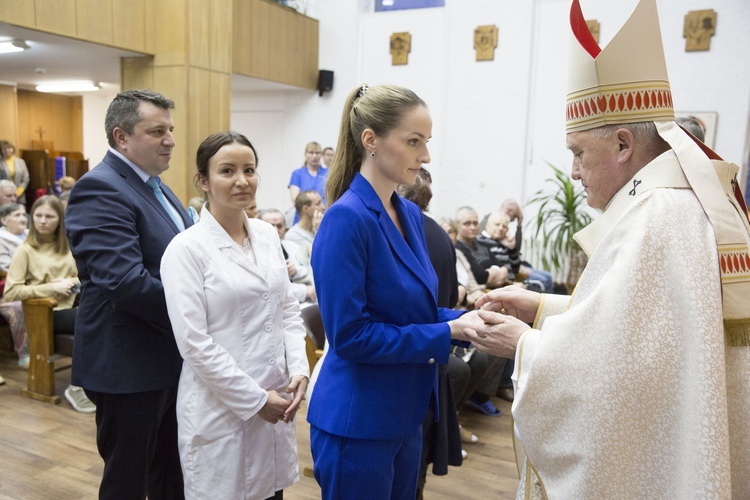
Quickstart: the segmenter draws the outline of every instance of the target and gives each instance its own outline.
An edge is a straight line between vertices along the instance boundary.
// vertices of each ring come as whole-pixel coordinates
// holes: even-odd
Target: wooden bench
[[[30,358],[27,387],[21,390],[21,395],[30,398],[54,404],[60,404],[61,400],[55,393],[55,371],[70,368],[69,362],[65,366],[56,367],[54,363],[62,357],[72,357],[73,351],[73,334],[54,335],[53,309],[59,304],[55,298],[35,298],[23,301],[24,314],[29,340],[29,352]]]

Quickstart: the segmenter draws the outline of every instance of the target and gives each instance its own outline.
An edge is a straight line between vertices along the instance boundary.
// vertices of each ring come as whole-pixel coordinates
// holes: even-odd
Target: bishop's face
[[[580,180],[586,192],[588,204],[593,208],[603,210],[612,198],[628,179],[623,177],[622,170],[618,168],[618,155],[620,148],[616,133],[604,138],[598,136],[593,132],[588,130],[580,132],[568,133],[567,138],[567,147],[574,155],[571,175],[574,180]]]

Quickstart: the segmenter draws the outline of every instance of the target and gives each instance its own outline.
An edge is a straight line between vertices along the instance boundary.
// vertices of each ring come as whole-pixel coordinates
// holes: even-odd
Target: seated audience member
[[[485,287],[477,282],[471,270],[471,266],[462,251],[456,250],[456,268],[459,287],[459,305],[468,309],[473,309],[476,300],[485,293]],[[455,247],[457,239],[458,226],[454,219],[444,218],[439,219],[440,226],[445,230]]]
[[[30,180],[29,172],[24,160],[15,156],[15,149],[14,145],[6,140],[0,141],[0,178],[8,179],[13,182],[16,187],[16,196],[19,203],[26,204],[26,199],[25,193]]]
[[[66,193],[71,191],[76,181],[73,177],[67,176],[62,176],[58,181],[58,186],[60,190],[60,194]]]
[[[316,191],[309,190],[299,193],[295,202],[295,207],[299,216],[299,222],[294,225],[286,232],[285,239],[299,244],[308,255],[307,263],[309,263],[309,256],[314,238],[316,232],[325,211],[325,206],[321,197]]]
[[[258,218],[272,225],[278,233],[280,239],[289,277],[292,284],[291,289],[294,295],[300,303],[314,303],[316,298],[311,268],[305,264],[305,259],[310,259],[307,255],[297,243],[285,239],[286,228],[284,214],[280,211],[276,209],[267,209],[259,212]]]
[[[508,279],[512,281],[520,270],[521,264],[517,249],[505,247],[502,243],[508,231],[509,224],[509,220],[507,216],[504,212],[497,211],[489,214],[486,220],[484,230],[477,236],[476,240],[478,244],[484,246],[488,251],[494,262],[508,269]]]
[[[515,235],[511,237],[507,228],[505,236],[498,241],[507,249],[517,254],[520,265],[519,270],[514,272],[520,273],[526,276],[525,282],[527,286],[535,291],[547,293],[553,293],[554,289],[553,276],[547,271],[533,268],[528,262],[522,260],[521,253],[521,248],[523,240],[522,228],[523,218],[523,214],[518,203],[512,199],[506,199],[501,205],[500,209],[508,218],[508,222],[516,224]]]
[[[26,211],[22,205],[15,203],[10,203],[0,207],[0,222],[2,226],[0,230],[0,271],[2,275],[3,286],[13,255],[18,247],[23,243],[28,233]],[[18,301],[7,302],[0,297],[0,313],[9,324],[20,367],[27,368],[29,363],[28,344],[28,336],[23,315],[22,303]]]
[[[245,213],[248,218],[258,218],[259,213],[258,210],[257,206],[257,202],[254,198],[250,205],[244,209]]]
[[[491,289],[506,286],[508,279],[508,270],[495,264],[492,257],[486,248],[478,244],[476,240],[479,224],[477,213],[474,209],[465,206],[458,209],[456,216],[456,221],[458,225],[458,233],[455,246],[457,250],[462,252],[465,258],[470,264],[471,270],[477,282],[482,284]]]
[[[188,211],[191,206],[196,213],[199,218],[205,200],[201,197],[196,196],[189,199],[188,204]]]
[[[332,147],[327,147],[323,149],[321,160],[322,166],[326,168],[329,168],[333,159],[335,151]]]
[[[74,332],[76,309],[74,305],[80,286],[76,264],[69,248],[68,241],[65,235],[62,204],[56,196],[47,195],[39,198],[34,202],[31,212],[32,223],[27,239],[17,249],[12,259],[6,280],[4,297],[10,301],[21,301],[32,298],[53,297],[59,301],[54,313],[54,330],[56,334]],[[77,411],[84,413],[93,413],[96,409],[94,405],[86,396],[82,388],[70,385],[65,391],[65,397]]]
[[[0,179],[0,206],[4,205],[8,203],[17,203],[17,188],[15,184],[11,181],[7,179]]]
[[[497,265],[487,248],[478,244],[476,240],[479,226],[478,216],[475,210],[469,207],[461,207],[456,214],[456,218],[458,225],[458,234],[456,244],[456,249],[462,252],[468,262],[475,278],[478,283],[484,283],[487,288],[498,288],[506,285],[508,278],[508,269]],[[490,396],[497,393],[507,360],[496,356],[488,356],[488,364],[486,372],[475,391],[465,403],[471,407],[489,416],[501,416],[501,412],[491,401]]]
[[[694,116],[682,116],[675,119],[676,123],[686,130],[695,137],[702,142],[705,142],[705,126],[703,122]]]
[[[70,191],[66,191],[66,192],[61,193],[58,197],[63,206],[63,213],[67,208],[68,203],[70,196]]]
[[[322,151],[321,146],[316,142],[311,142],[306,145],[305,152],[305,164],[293,172],[288,186],[292,203],[296,205],[296,199],[301,192],[312,190],[318,193],[325,204],[326,190],[326,182],[328,174],[328,168],[321,166],[321,162]],[[296,224],[301,216],[298,209],[292,224]]]

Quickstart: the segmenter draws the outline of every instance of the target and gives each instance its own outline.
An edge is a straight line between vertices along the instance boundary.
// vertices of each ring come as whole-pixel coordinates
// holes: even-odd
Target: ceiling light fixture
[[[37,92],[57,93],[78,92],[97,91],[100,89],[100,85],[90,81],[71,81],[69,82],[60,82],[41,84],[36,86]]]
[[[8,53],[19,52],[30,49],[30,47],[25,41],[19,40],[7,40],[3,41],[0,41],[0,54],[4,53]]]

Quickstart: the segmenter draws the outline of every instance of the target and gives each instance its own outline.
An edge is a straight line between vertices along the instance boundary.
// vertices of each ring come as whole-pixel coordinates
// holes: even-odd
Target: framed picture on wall
[[[703,142],[710,148],[713,149],[715,141],[718,116],[718,112],[700,112],[696,111],[686,112],[675,111],[675,118],[679,124],[681,118],[689,119],[698,123],[703,129],[705,138]]]

